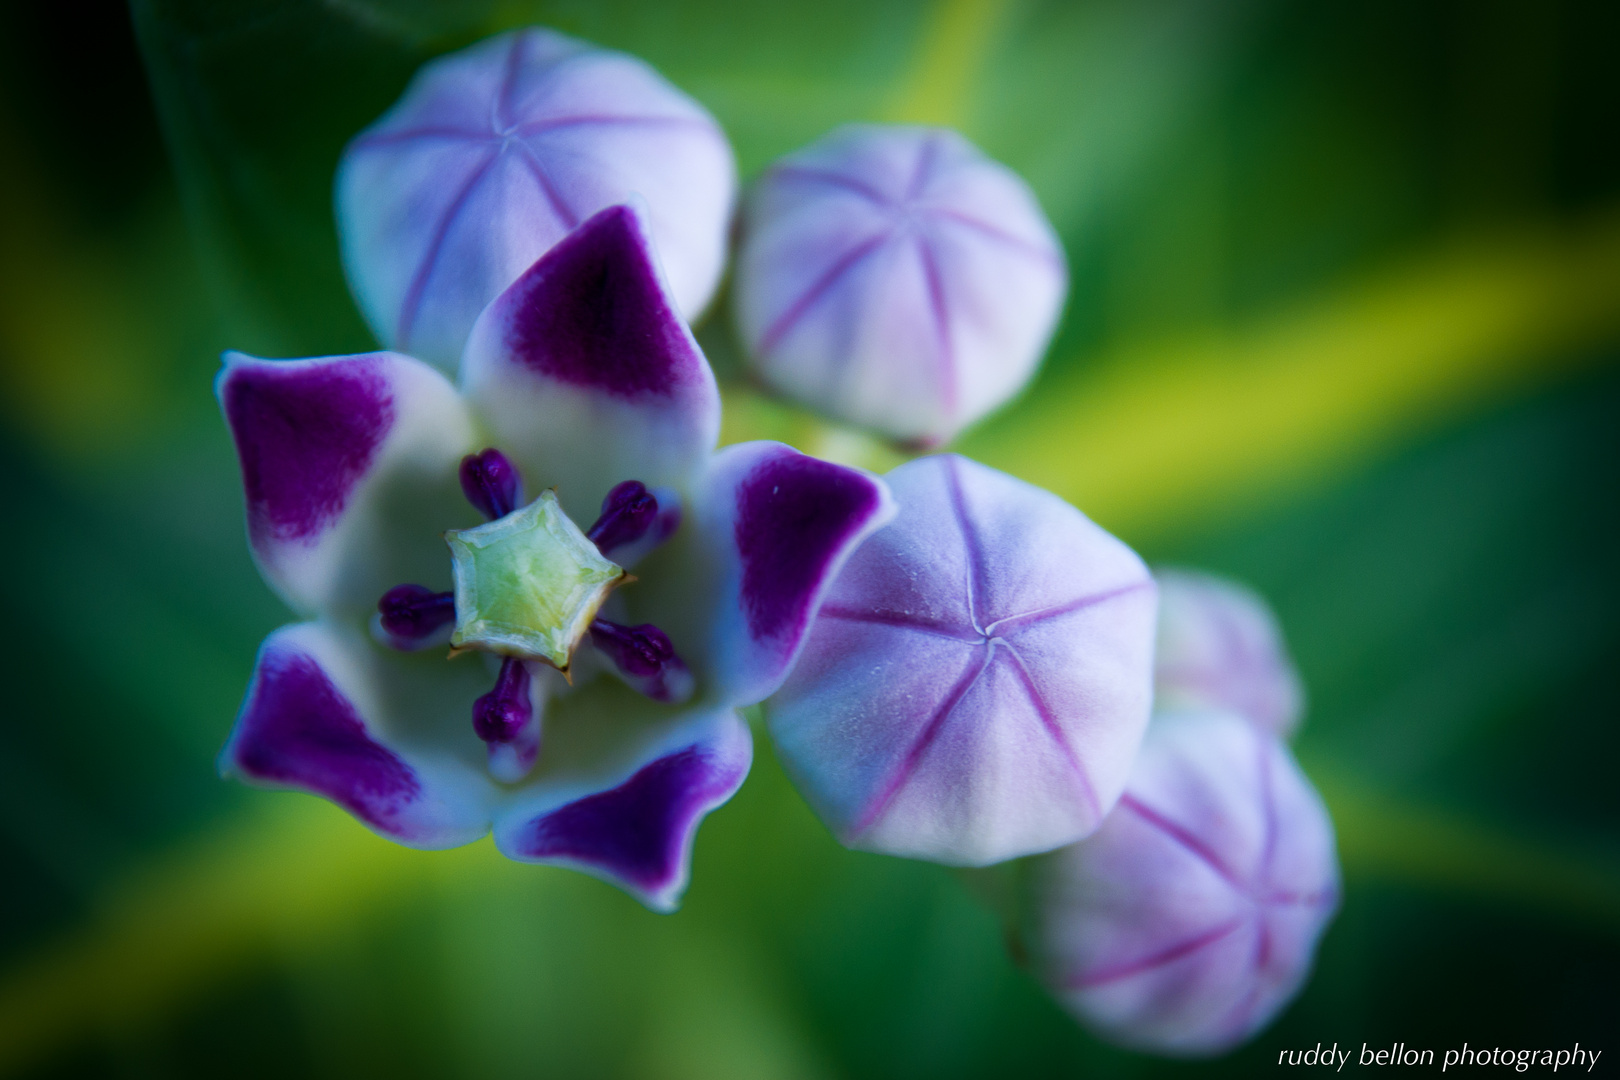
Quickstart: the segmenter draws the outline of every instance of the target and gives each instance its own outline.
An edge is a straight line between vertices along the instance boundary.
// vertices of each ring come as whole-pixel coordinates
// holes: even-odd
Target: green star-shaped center
[[[625,569],[605,558],[560,507],[553,491],[547,490],[531,504],[488,524],[444,534],[452,552],[456,619],[451,645],[544,662],[566,671],[574,648],[586,633],[604,599],[625,576]]]

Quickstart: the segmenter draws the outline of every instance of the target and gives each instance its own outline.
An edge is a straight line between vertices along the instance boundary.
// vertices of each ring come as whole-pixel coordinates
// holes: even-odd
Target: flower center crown
[[[638,480],[618,484],[604,500],[601,516],[583,532],[562,509],[552,489],[524,506],[521,476],[507,457],[492,447],[462,460],[459,479],[466,498],[490,520],[486,524],[444,533],[452,558],[453,592],[437,592],[417,584],[396,585],[378,601],[377,636],[394,648],[412,651],[448,642],[453,652],[479,651],[502,657],[495,688],[475,701],[472,720],[475,732],[489,747],[491,772],[510,783],[522,778],[533,764],[539,741],[539,709],[531,664],[541,663],[568,675],[578,650],[588,638],[595,651],[623,680],[655,701],[680,702],[692,695],[693,678],[666,635],[655,625],[626,626],[598,617],[603,603],[615,588],[635,580],[609,553],[633,557],[668,537],[679,524],[679,507],[665,505]]]
[[[606,558],[562,510],[553,491],[548,490],[532,503],[484,525],[444,534],[452,552],[456,623],[450,642],[455,649],[477,649],[519,659],[543,661],[564,672],[609,592],[628,578],[623,568]]]

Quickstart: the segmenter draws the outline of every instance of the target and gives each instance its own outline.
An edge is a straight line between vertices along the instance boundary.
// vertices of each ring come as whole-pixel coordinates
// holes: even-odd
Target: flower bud
[[[1068,1010],[1103,1037],[1129,1047],[1182,1056],[1216,1054],[1244,1041],[1269,1022],[1302,987],[1319,937],[1336,908],[1339,889],[1332,825],[1322,802],[1281,741],[1238,716],[1208,711],[1155,715],[1125,793],[1100,829],[1087,840],[1031,861],[1025,878],[1023,946],[1034,971]]]
[[[395,106],[347,147],[335,187],[345,271],[362,311],[381,341],[453,371],[472,326],[481,310],[568,232],[602,208],[640,196],[672,294],[684,316],[696,316],[709,301],[721,273],[735,184],[733,157],[723,133],[705,110],[637,58],[593,47],[549,30],[530,28],[495,37],[425,65]]]
[[[856,550],[828,593],[794,673],[766,707],[770,729],[788,771],[819,816],[850,847],[975,867],[1071,843],[1095,830],[1123,788],[1148,717],[1155,596],[1152,580],[1136,554],[1063,501],[1014,478],[953,455],[908,462],[885,477],[900,507],[898,517]]]
[[[1288,737],[1297,725],[1303,708],[1303,687],[1286,650],[1275,615],[1260,595],[1235,582],[1196,571],[1169,569],[1156,573],[1160,588],[1160,608],[1155,675],[1155,708],[1210,708],[1231,711],[1280,736]]]
[[[1014,395],[1029,379],[1047,345],[1067,289],[1066,268],[1059,242],[1026,184],[956,133],[942,128],[847,126],[774,164],[756,183],[747,203],[734,290],[737,322],[752,363],[764,381],[782,393],[837,418],[916,444],[937,446]]]

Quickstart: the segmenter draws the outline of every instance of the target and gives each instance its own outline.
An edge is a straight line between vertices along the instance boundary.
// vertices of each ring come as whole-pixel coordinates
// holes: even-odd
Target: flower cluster
[[[1155,690],[1159,705],[1115,811],[1090,839],[1032,860],[1023,878],[1021,929],[1025,953],[1044,982],[1067,1008],[1102,1035],[1129,1046],[1179,1055],[1220,1053],[1257,1032],[1295,995],[1306,977],[1317,940],[1337,907],[1339,888],[1332,825],[1324,806],[1279,736],[1297,722],[1298,682],[1269,611],[1257,596],[1231,582],[1181,570],[1160,574],[1162,602]]]
[[[687,322],[707,305],[724,266],[735,186],[731,151],[714,119],[638,60],[533,28],[491,39],[427,65],[392,110],[350,144],[337,175],[338,230],[355,299],[389,351],[291,361],[228,355],[216,389],[241,462],[251,549],[268,583],[304,618],[266,640],[221,767],[249,782],[324,795],[384,836],[424,849],[464,844],[489,833],[511,859],[570,866],[613,882],[659,911],[679,904],[699,821],[738,790],[752,761],[752,734],[738,708],[762,702],[771,738],[806,799],[847,846],[967,867],[1030,857],[1027,936],[1038,970],[1083,1019],[1128,1043],[1169,1050],[1213,1048],[1249,1032],[1293,992],[1335,892],[1327,818],[1275,735],[1295,722],[1300,694],[1266,611],[1243,594],[1184,575],[1155,579],[1130,549],[1055,496],[954,454],[915,459],[882,478],[763,441],[718,448],[720,392]],[[937,445],[1016,394],[1042,355],[1068,288],[1061,247],[1025,184],[951,131],[852,126],[776,164],[757,181],[736,229],[735,323],[761,380],[800,403],[910,446]]]

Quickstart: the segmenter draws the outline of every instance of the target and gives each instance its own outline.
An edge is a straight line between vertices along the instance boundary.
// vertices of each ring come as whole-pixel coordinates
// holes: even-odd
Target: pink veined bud
[[[1263,598],[1246,587],[1214,575],[1182,569],[1164,569],[1155,573],[1160,587],[1160,610],[1155,671],[1156,709],[1215,708],[1233,712],[1285,738],[1298,726],[1303,708],[1303,687],[1286,649],[1278,622]]]
[[[706,111],[638,58],[597,48],[549,30],[530,28],[494,37],[424,65],[395,106],[346,148],[337,174],[336,203],[345,269],[361,310],[383,344],[453,370],[481,310],[568,232],[605,207],[640,198],[670,290],[688,320],[708,305],[722,270],[735,185],[733,156],[724,134]]]
[[[1154,584],[1137,555],[1060,498],[954,454],[910,461],[885,477],[900,507],[897,518],[856,550],[828,593],[794,673],[766,706],[770,730],[786,768],[814,809],[846,846],[964,866],[982,866],[1071,843],[1095,830],[1123,788],[1149,715]]]
[[[1305,980],[1318,939],[1336,909],[1340,889],[1332,826],[1324,805],[1281,741],[1240,717],[1209,711],[1155,715],[1124,795],[1098,831],[1079,843],[1031,861],[1024,884],[1024,948],[1037,975],[1068,1010],[1102,1037],[1126,1046],[1177,1056],[1221,1053],[1257,1033],[1293,998]]]
[[[1019,392],[1030,378],[1048,343],[1067,290],[1066,264],[1058,240],[1025,182],[951,130],[858,125],[845,127],[774,164],[756,183],[747,201],[734,292],[736,319],[753,366],[770,387],[831,416],[916,445],[939,445]]]

